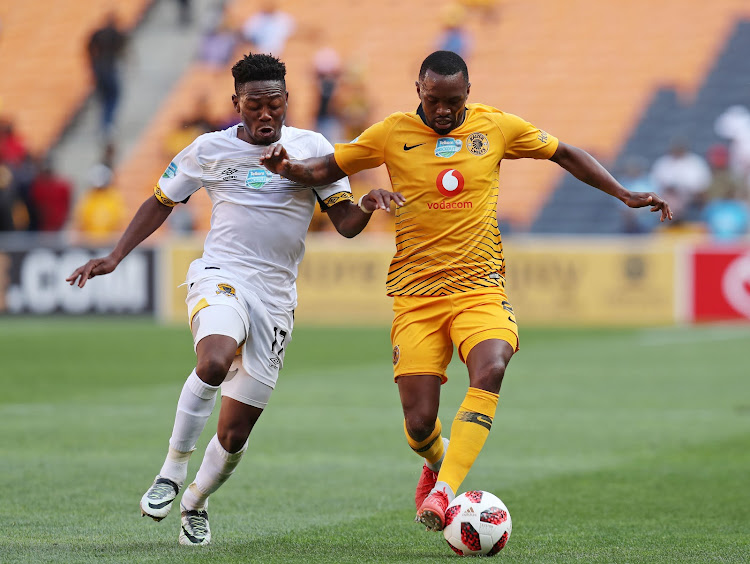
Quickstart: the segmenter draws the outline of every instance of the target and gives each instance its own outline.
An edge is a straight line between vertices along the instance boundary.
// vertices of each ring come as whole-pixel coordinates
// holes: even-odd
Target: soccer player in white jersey
[[[142,204],[111,254],[92,260],[74,271],[67,281],[82,288],[88,279],[112,272],[127,254],[164,223],[177,202],[184,202],[203,186],[213,202],[211,228],[205,241],[203,256],[192,263],[187,274],[187,308],[198,362],[182,388],[166,459],[154,481],[140,501],[142,514],[159,521],[168,514],[187,477],[188,460],[213,409],[219,387],[222,397],[217,433],[212,437],[194,481],[184,491],[181,500],[181,529],[178,542],[187,545],[209,545],[211,537],[207,511],[208,497],[231,476],[246,449],[249,434],[269,400],[291,338],[296,297],[296,276],[304,251],[304,240],[317,200],[340,234],[350,238],[364,230],[374,209],[389,210],[391,200],[400,205],[400,195],[384,190],[372,190],[355,205],[347,179],[311,189],[269,172],[258,162],[265,146],[280,141],[302,159],[332,153],[332,146],[318,133],[284,126],[288,97],[285,82],[285,64],[270,55],[249,54],[231,68],[235,83],[233,104],[241,123],[225,130],[203,134],[176,156],[154,188],[154,194]]]

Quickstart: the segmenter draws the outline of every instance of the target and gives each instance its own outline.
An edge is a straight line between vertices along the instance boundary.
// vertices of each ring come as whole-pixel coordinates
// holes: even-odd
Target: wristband
[[[359,200],[357,205],[364,213],[369,215],[373,213],[373,211],[370,211],[364,208],[362,204],[362,202],[366,194],[364,195],[362,195]]]

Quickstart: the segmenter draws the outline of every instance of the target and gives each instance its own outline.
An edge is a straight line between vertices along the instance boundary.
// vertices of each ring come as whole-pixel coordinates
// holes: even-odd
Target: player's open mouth
[[[266,136],[273,135],[275,132],[274,128],[270,127],[262,127],[257,130],[257,133],[263,136]]]

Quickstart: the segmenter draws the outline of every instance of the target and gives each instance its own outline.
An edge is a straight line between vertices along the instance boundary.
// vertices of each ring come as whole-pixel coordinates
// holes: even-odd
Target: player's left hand
[[[388,190],[380,189],[373,189],[364,196],[361,201],[362,206],[370,212],[378,210],[382,210],[390,212],[390,202],[392,201],[399,207],[403,206],[406,201],[405,197],[399,192],[392,192]]]
[[[261,155],[259,160],[261,165],[265,166],[271,172],[282,175],[286,167],[288,167],[290,159],[286,149],[280,144],[275,144],[267,147]]]
[[[625,204],[632,208],[640,208],[648,206],[651,206],[650,212],[661,212],[661,221],[667,220],[672,220],[673,217],[672,212],[667,202],[654,193],[636,192],[630,192],[629,196],[624,201]]]

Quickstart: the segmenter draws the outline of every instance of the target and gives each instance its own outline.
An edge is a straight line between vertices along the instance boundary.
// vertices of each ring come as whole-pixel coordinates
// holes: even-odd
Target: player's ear
[[[232,100],[233,106],[236,112],[236,113],[240,113],[238,96],[235,94],[232,95]]]
[[[418,95],[420,98],[421,99],[420,89],[420,85],[419,81],[415,81],[416,90]]]
[[[471,83],[467,83],[467,90],[466,95],[467,93],[467,99],[470,92]]]

